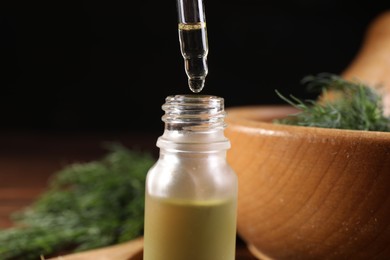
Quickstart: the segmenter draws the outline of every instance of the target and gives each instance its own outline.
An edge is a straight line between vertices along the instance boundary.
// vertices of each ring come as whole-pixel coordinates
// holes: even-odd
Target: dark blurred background
[[[168,95],[190,93],[179,48],[177,25],[176,1],[62,1],[40,2],[32,1],[28,3],[2,7],[0,11],[0,88],[0,131],[55,132],[67,133],[80,132],[162,133],[161,106]],[[203,94],[211,94],[224,97],[227,107],[244,105],[284,103],[275,95],[275,90],[303,98],[313,98],[314,93],[307,93],[300,81],[304,76],[321,72],[340,73],[351,61],[361,46],[366,28],[373,18],[389,7],[384,1],[366,1],[324,0],[314,1],[310,0],[270,1],[249,0],[229,1],[205,0],[209,42],[209,74]]]

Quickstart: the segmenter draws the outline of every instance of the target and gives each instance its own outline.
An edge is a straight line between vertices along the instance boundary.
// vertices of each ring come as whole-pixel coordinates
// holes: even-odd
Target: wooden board
[[[63,256],[59,256],[54,258],[50,258],[49,260],[88,260],[92,259],[97,260],[142,260],[143,256],[143,239],[141,236],[140,238],[132,240],[128,242],[120,244],[99,249],[82,252]]]
[[[132,240],[131,241],[113,246],[72,254],[59,256],[45,260],[104,260],[143,260],[143,239],[142,237]],[[257,258],[251,254],[247,248],[245,243],[238,236],[236,251],[236,260],[256,260]]]

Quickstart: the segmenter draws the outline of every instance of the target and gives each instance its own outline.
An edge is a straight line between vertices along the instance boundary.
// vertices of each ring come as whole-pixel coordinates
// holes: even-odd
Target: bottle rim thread
[[[218,96],[206,95],[175,95],[173,96],[168,96],[165,103],[161,108],[166,112],[162,117],[162,121],[164,121],[166,128],[170,130],[198,131],[208,131],[220,129],[224,129],[226,126],[224,119],[226,115],[224,108],[224,99]]]

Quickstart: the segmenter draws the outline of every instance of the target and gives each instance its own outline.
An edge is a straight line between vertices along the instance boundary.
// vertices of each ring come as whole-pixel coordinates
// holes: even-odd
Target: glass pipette
[[[178,16],[178,25],[180,46],[181,52],[185,62],[185,70],[188,77],[188,83],[190,88],[193,92],[198,93],[203,89],[205,83],[205,79],[208,73],[207,59],[208,51],[208,45],[205,14],[203,4],[203,0],[177,0]]]

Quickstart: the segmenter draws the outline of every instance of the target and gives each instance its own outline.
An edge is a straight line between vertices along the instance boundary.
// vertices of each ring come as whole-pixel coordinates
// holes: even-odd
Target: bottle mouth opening
[[[172,96],[167,96],[165,104],[161,107],[165,112],[161,119],[166,123],[166,128],[172,130],[190,130],[194,131],[209,130],[226,127],[224,120],[226,114],[224,110],[224,99],[218,96],[206,95],[176,95]]]

